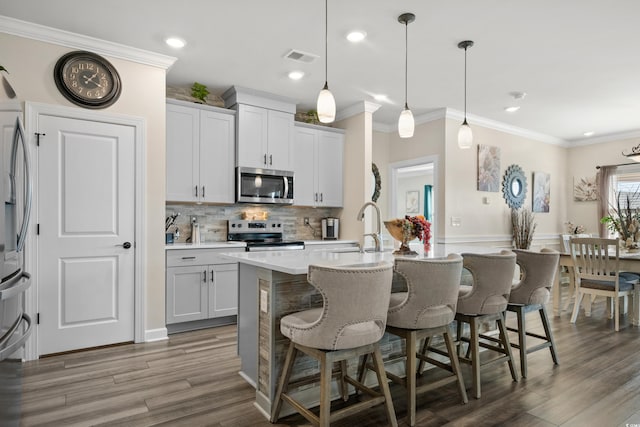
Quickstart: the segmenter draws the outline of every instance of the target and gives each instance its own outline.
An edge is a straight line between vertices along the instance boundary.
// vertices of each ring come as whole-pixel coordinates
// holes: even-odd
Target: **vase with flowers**
[[[417,255],[417,253],[409,248],[408,243],[417,238],[423,243],[425,253],[429,251],[430,247],[431,231],[431,225],[423,215],[411,216],[406,215],[404,219],[395,219],[383,222],[385,226],[393,238],[399,241],[401,244],[400,248],[392,253],[399,255]]]
[[[618,193],[616,196],[616,206],[610,205],[609,215],[601,218],[600,222],[606,225],[609,230],[617,234],[625,248],[630,251],[638,251],[640,238],[640,214],[636,208],[631,206],[634,200],[636,204],[640,196],[640,192],[637,190],[633,192]]]

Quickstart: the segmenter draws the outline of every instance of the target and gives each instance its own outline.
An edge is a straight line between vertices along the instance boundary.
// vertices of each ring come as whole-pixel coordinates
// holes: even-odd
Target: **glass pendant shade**
[[[470,127],[465,118],[465,120],[459,129],[458,136],[458,144],[459,148],[463,149],[467,149],[471,147],[473,143],[473,135],[472,131]]]
[[[400,138],[409,138],[413,137],[415,125],[413,115],[410,109],[406,105],[405,108],[401,113],[399,117],[398,124],[398,130]]]
[[[317,103],[317,112],[319,121],[323,123],[330,123],[335,120],[336,110],[336,105],[334,97],[328,88],[327,82],[324,87],[320,92],[318,96]]]

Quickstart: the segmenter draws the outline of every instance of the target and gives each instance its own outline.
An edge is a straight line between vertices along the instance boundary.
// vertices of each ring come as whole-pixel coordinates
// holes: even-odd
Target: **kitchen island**
[[[241,376],[256,388],[256,404],[268,417],[289,342],[280,332],[280,319],[290,313],[322,306],[322,296],[307,281],[308,265],[318,265],[332,267],[359,266],[382,262],[393,263],[395,258],[391,251],[381,252],[362,252],[338,249],[322,251],[289,251],[232,253],[225,255],[239,262],[238,353],[241,359]],[[312,406],[317,403],[319,396],[316,388],[319,378],[313,376],[318,372],[317,362],[312,358],[300,357],[296,362],[292,380],[301,380],[297,387],[298,398]],[[426,257],[440,257],[450,253],[474,252],[479,253],[498,252],[496,248],[436,245]],[[402,352],[402,342],[397,338],[385,334],[381,342],[382,355],[387,359]],[[400,277],[394,276],[393,290],[401,290],[405,286]],[[286,415],[291,408],[284,405],[282,415]],[[351,373],[356,367],[353,362],[348,368]],[[426,256],[422,252],[413,258]],[[338,395],[336,388],[332,394]]]

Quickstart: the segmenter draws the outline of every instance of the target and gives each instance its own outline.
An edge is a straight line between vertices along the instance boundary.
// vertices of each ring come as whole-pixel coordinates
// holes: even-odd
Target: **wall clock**
[[[121,91],[121,81],[118,73],[111,63],[99,55],[84,51],[76,51],[65,54],[57,62],[54,69],[54,80],[59,90],[69,101],[86,108],[98,109],[110,106],[119,98]]]

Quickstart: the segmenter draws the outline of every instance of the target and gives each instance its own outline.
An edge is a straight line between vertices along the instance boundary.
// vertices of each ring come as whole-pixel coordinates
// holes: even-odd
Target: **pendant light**
[[[327,79],[328,69],[327,44],[328,46],[328,6],[327,4],[328,0],[325,0],[325,83],[323,88],[318,95],[317,104],[317,112],[319,121],[323,123],[330,123],[335,120],[336,106],[334,97],[328,87]]]
[[[459,148],[463,149],[467,149],[471,147],[473,142],[473,134],[471,129],[467,122],[467,116],[466,118],[467,108],[467,49],[473,46],[475,42],[468,40],[459,43],[458,46],[460,49],[464,49],[465,53],[464,82],[464,120],[459,130],[458,135],[458,144]]]
[[[398,122],[398,133],[401,138],[409,138],[413,136],[415,125],[413,115],[408,106],[407,97],[408,73],[408,24],[415,20],[415,15],[411,13],[404,13],[397,18],[399,22],[405,25],[405,102],[404,109],[401,113]]]

